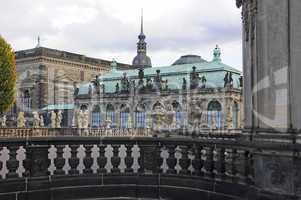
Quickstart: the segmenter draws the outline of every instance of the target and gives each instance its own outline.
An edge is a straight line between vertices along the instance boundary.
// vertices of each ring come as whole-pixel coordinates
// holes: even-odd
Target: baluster
[[[112,169],[112,173],[120,173],[120,169],[118,168],[120,163],[121,159],[119,156],[119,149],[120,145],[112,145],[113,151],[113,155],[111,159],[112,164],[113,168]]]
[[[85,167],[86,168],[82,171],[86,174],[92,174],[93,172],[93,170],[91,168],[93,164],[93,160],[92,155],[91,157],[93,145],[87,144],[89,145],[84,145],[85,149],[86,149],[85,152],[86,153],[84,159],[83,158],[83,163]]]
[[[7,178],[17,178],[18,176],[17,172],[15,171],[17,170],[19,166],[19,162],[16,157],[17,155],[17,151],[19,148],[19,146],[9,146],[9,160],[7,162],[7,167],[9,171],[7,175]]]
[[[157,160],[156,167],[156,173],[162,173],[162,171],[161,167],[163,163],[163,158],[161,156],[161,151],[162,153],[161,148],[162,147],[160,143],[156,146],[156,151],[155,151]]]
[[[234,164],[235,156],[235,151],[232,149],[226,149],[224,155],[225,153],[225,174],[227,179],[233,181],[234,177],[236,173],[235,164],[234,166],[235,162]]]
[[[198,176],[202,175],[201,174],[202,162],[201,164],[202,160],[201,162],[200,150],[197,144],[194,144],[192,148],[193,155],[195,156],[193,160],[192,161],[192,165],[194,169],[194,172],[191,174]]]
[[[107,162],[107,158],[105,156],[105,151],[106,145],[102,145],[102,144],[98,146],[99,148],[99,157],[97,159],[98,167],[99,165],[98,173],[102,174],[107,173],[107,170],[104,168]]]
[[[248,158],[248,152],[244,150],[237,150],[237,159],[235,161],[235,165],[237,169],[237,172],[236,177],[237,177],[239,182],[241,182],[246,183],[248,179],[248,163],[249,165]]]
[[[189,172],[188,168],[190,164],[190,159],[188,157],[188,147],[186,146],[180,146],[181,150],[181,155],[182,155],[179,161],[179,165],[181,166],[180,174],[184,174],[185,175],[189,174]]]
[[[213,174],[213,148],[211,147],[204,147],[202,151],[204,155],[203,154],[204,161],[204,165],[202,171],[204,172],[204,176],[208,178],[212,178]]]
[[[77,167],[79,163],[79,158],[77,157],[77,153],[78,145],[70,145],[71,151],[71,158],[69,160],[69,164],[71,168],[69,172],[70,172],[71,175],[79,174],[79,170],[78,172]]]
[[[65,159],[63,157],[63,152],[64,154],[63,148],[64,150],[65,145],[57,145],[56,148],[57,149],[56,153],[57,155],[55,159],[54,158],[54,162],[56,169],[54,172],[55,175],[62,175],[66,173],[64,171],[63,168],[65,164]]]
[[[132,173],[133,171],[132,167],[134,160],[132,156],[132,149],[133,145],[129,144],[124,145],[126,146],[126,153],[125,162],[126,166],[125,173]]]
[[[167,146],[168,150],[169,156],[167,159],[167,163],[168,167],[167,173],[171,174],[175,174],[177,173],[175,167],[177,163],[177,159],[175,157],[175,151],[176,145],[169,145]]]
[[[2,170],[3,164],[2,160],[0,159],[0,172]],[[0,157],[1,159],[2,153],[2,149],[4,148],[0,147]],[[1,132],[1,128],[0,130]],[[1,138],[1,134],[0,136]]]
[[[214,148],[213,153],[214,170],[213,171],[216,179],[220,180],[224,178],[225,176],[225,159],[224,152],[225,152],[224,148]]]

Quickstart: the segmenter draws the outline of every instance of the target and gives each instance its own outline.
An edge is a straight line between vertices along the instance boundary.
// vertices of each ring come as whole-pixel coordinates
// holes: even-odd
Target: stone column
[[[300,129],[301,131],[301,93],[300,89],[301,81],[301,11],[301,0],[236,0],[238,7],[242,7],[243,32],[243,58],[244,80],[244,101],[245,133],[248,137],[246,138],[255,146],[253,151],[255,184],[260,192],[270,197],[264,199],[290,199],[294,196],[301,196],[301,165],[300,148],[297,148],[296,143],[301,144]],[[271,197],[272,193],[277,196]]]

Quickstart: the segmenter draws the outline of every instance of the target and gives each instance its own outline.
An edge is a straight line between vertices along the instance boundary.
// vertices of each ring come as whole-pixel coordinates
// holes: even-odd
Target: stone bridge
[[[275,156],[286,153],[288,149],[300,156],[300,144],[271,144],[267,142],[255,142],[249,141],[241,134],[230,137],[178,137],[155,137],[129,136],[117,137],[111,136],[102,137],[93,135],[81,136],[77,135],[61,136],[57,135],[53,136],[39,134],[20,137],[9,137],[3,133],[8,133],[9,129],[0,130],[0,200],[25,200],[109,199],[136,199],[140,198],[153,199],[198,200],[225,199],[229,200],[248,199],[252,200],[261,199],[298,199],[298,190],[294,190],[291,194],[282,194],[278,186],[288,183],[285,171],[294,169],[280,169],[272,157],[269,165],[261,166],[261,161],[257,154],[262,153],[274,152]],[[300,162],[300,157],[296,156],[295,162]],[[26,129],[29,134],[36,130]],[[297,184],[299,179],[291,177]],[[21,129],[15,132],[22,132]]]

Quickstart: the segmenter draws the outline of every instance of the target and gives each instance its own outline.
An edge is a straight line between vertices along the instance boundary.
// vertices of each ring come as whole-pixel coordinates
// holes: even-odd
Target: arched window
[[[222,109],[221,105],[218,101],[214,100],[208,104],[208,115],[207,117],[208,121],[208,125],[211,126],[214,121],[216,123],[214,124],[218,127],[216,128],[221,128],[222,126],[222,115],[221,111]]]
[[[181,106],[177,101],[174,101],[172,104],[174,112],[175,110],[176,124],[182,126],[184,123],[184,118]]]
[[[110,122],[114,125],[116,123],[115,118],[115,110],[112,104],[108,104],[106,108],[106,119],[112,121]]]
[[[238,124],[239,126],[238,121],[239,111],[239,107],[237,102],[234,102],[232,109],[233,116],[232,114],[233,120],[232,118],[233,124],[233,128],[238,128]]]
[[[98,105],[94,106],[94,107],[92,111],[92,127],[100,127],[102,123],[101,112],[100,106]]]
[[[121,104],[120,111],[120,127],[123,128],[128,128],[128,123],[130,111],[128,107],[127,106],[123,104],[122,106]]]
[[[139,104],[136,109],[135,114],[135,124],[136,128],[145,128],[145,122],[146,112],[145,105],[143,104]]]
[[[87,105],[81,105],[80,108],[83,112],[84,111],[88,109]]]

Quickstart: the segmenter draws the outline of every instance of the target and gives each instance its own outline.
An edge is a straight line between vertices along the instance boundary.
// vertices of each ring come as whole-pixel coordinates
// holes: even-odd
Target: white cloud
[[[1,33],[13,46],[16,50],[32,48],[36,45],[36,39],[39,34],[42,39],[42,45],[47,47],[66,50],[106,59],[115,58],[120,61],[130,63],[136,52],[137,35],[139,34],[140,18],[140,9],[144,8],[144,13],[146,41],[148,42],[148,53],[154,65],[167,65],[171,63],[183,54],[198,54],[208,60],[212,59],[212,50],[216,43],[220,45],[223,51],[223,61],[228,64],[241,69],[241,39],[240,10],[235,8],[235,1],[206,0],[124,0],[26,0],[13,0],[6,1],[6,5],[0,7],[0,21]]]

